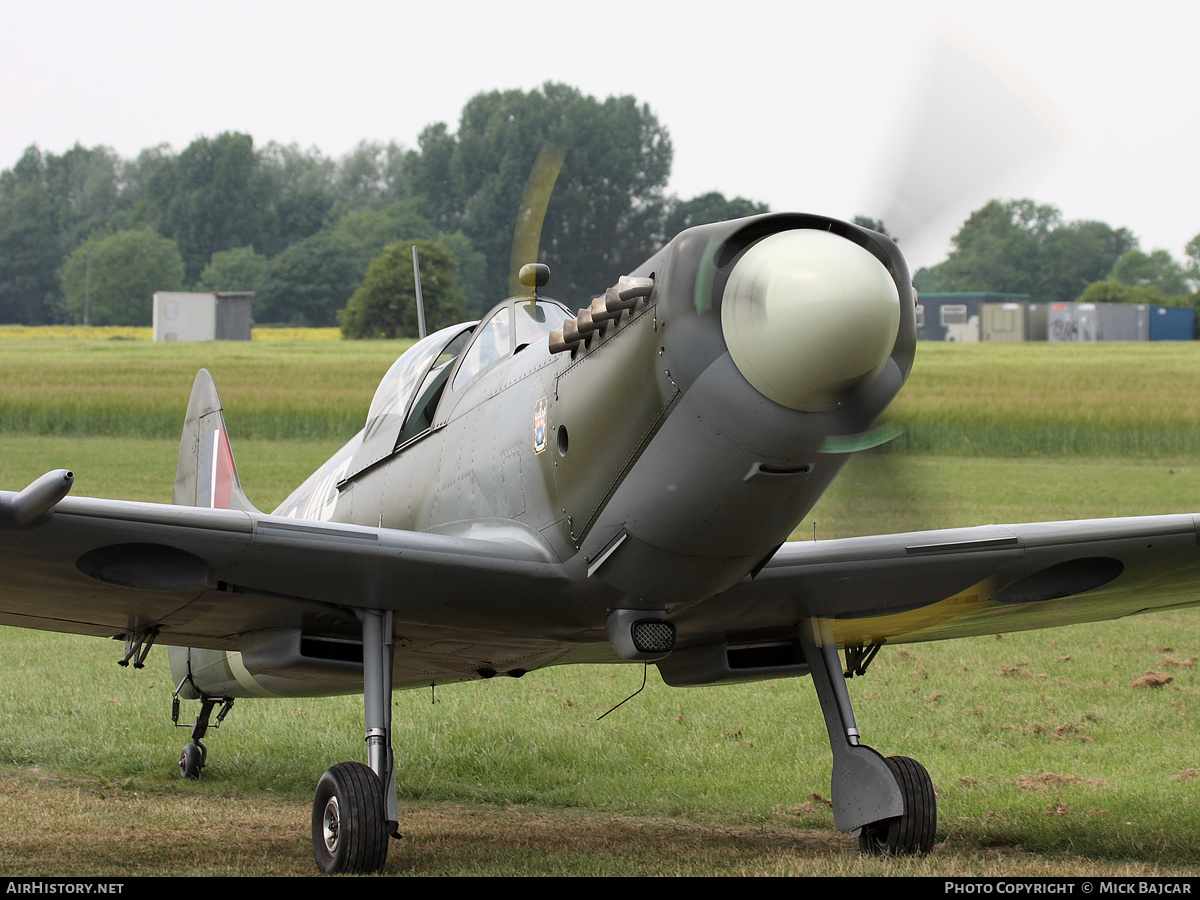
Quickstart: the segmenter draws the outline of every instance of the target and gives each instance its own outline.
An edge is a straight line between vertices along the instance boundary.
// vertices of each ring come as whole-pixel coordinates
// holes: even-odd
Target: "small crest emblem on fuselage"
[[[533,429],[533,447],[535,454],[539,454],[545,450],[547,445],[547,435],[548,401],[547,397],[542,397],[535,403]]]

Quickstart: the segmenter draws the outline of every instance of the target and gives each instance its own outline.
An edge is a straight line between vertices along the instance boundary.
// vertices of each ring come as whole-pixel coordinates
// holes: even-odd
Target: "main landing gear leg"
[[[391,698],[393,655],[393,615],[390,611],[362,610],[363,643],[364,703],[368,765],[356,762],[341,763],[327,770],[318,783],[312,814],[312,836],[315,861],[322,872],[369,872],[381,869],[386,862],[388,836],[397,836],[398,809],[394,760],[391,743]]]
[[[833,757],[831,793],[836,827],[840,830],[857,832],[862,852],[872,855],[926,855],[932,847],[936,829],[936,803],[932,782],[924,768],[914,760],[903,757],[885,758],[871,748],[861,744],[836,644],[827,628],[810,619],[801,625],[800,638],[826,724]]]

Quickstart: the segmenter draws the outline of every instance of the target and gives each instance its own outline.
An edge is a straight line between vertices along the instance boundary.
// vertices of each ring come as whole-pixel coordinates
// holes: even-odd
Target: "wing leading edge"
[[[561,565],[533,547],[503,542],[290,519],[244,511],[67,497],[59,502],[48,519],[32,528],[0,528],[0,624],[100,636],[114,636],[141,629],[158,628],[161,642],[217,649],[238,649],[243,635],[271,628],[301,627],[316,620],[353,621],[353,609],[365,606],[394,610],[397,623],[457,622],[466,634],[502,627],[502,632],[536,621],[547,640],[579,628]]]
[[[1171,515],[980,527],[785,544],[757,576],[683,613],[679,626],[682,633],[730,636],[781,633],[807,619],[827,622],[839,646],[928,641],[1112,619],[1141,612],[1200,603],[1200,540],[1197,515]]]

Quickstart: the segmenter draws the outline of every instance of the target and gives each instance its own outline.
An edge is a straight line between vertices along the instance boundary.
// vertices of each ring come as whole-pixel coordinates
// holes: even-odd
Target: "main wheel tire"
[[[923,766],[915,760],[905,757],[889,757],[885,761],[896,779],[903,797],[905,813],[901,816],[872,823],[863,827],[859,835],[860,849],[865,855],[885,856],[927,855],[933,847],[936,831],[936,800],[932,780]]]
[[[181,776],[187,778],[195,780],[199,779],[205,760],[205,755],[202,748],[191,742],[183,747],[179,763]]]
[[[348,762],[335,765],[324,773],[317,786],[312,813],[312,838],[315,861],[319,870],[325,873],[352,872],[371,872],[382,868],[386,861],[388,838],[383,786],[374,771],[360,763]]]

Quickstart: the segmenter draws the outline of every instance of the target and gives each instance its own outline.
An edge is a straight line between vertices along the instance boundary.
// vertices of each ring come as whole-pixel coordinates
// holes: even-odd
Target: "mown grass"
[[[1122,623],[886,650],[867,677],[850,682],[860,724],[873,747],[922,759],[938,785],[940,817],[937,848],[926,861],[859,861],[854,840],[835,832],[829,807],[829,754],[820,713],[808,680],[681,690],[666,689],[652,672],[647,691],[601,721],[596,717],[639,687],[638,667],[578,667],[398,695],[394,707],[404,839],[391,845],[389,874],[1196,874],[1200,869],[1200,759],[1195,746],[1197,616],[1179,612]],[[209,736],[210,764],[201,783],[182,783],[174,766],[186,734],[168,723],[170,680],[160,656],[140,673],[117,668],[115,643],[4,630],[0,670],[0,871],[4,874],[310,874],[306,817],[314,783],[332,761],[362,758],[361,702],[357,697],[299,701],[241,700],[221,730]],[[1157,690],[1132,686],[1149,668],[1172,674],[1174,681]]]
[[[1176,612],[1049,631],[884,649],[866,677],[850,681],[860,726],[871,746],[920,758],[938,784],[940,821],[935,852],[922,861],[861,860],[854,840],[835,831],[828,803],[830,762],[823,722],[808,679],[680,690],[666,688],[651,669],[647,691],[602,720],[597,717],[640,686],[639,667],[573,667],[397,695],[394,709],[404,838],[391,846],[387,874],[932,875],[1200,874],[1199,612]],[[209,736],[210,762],[201,783],[181,782],[175,764],[186,733],[169,724],[171,681],[160,649],[141,672],[118,668],[114,642],[2,629],[0,641],[0,875],[311,874],[307,813],[315,780],[334,761],[363,758],[361,698],[240,701],[222,729]],[[815,512],[819,537],[926,527],[1200,509],[1200,463],[1157,447],[1128,458],[1074,458],[1059,451],[1039,458],[887,453],[854,461]],[[0,431],[0,487],[13,488],[60,464],[75,470],[77,494],[169,500],[186,391],[203,349],[178,345],[176,354],[113,353],[85,345],[94,380],[110,385],[115,411],[172,389],[173,429],[166,437],[89,437]],[[342,442],[332,424],[320,439],[247,440],[237,424],[241,404],[261,403],[255,382],[285,408],[309,410],[311,384],[358,405],[351,431],[358,429],[375,382],[398,348],[353,344],[361,369],[336,348],[258,347],[248,356],[209,345],[228,376],[223,393],[242,482],[257,505],[269,509]],[[1142,380],[1175,390],[1177,403],[1155,428],[1186,429],[1194,355],[1132,356]],[[956,346],[922,353],[918,360],[955,384],[987,383],[996,358]],[[995,415],[990,397],[975,390],[976,407],[945,412],[974,422]],[[1017,358],[1022,369],[1047,369],[1039,350]],[[1158,689],[1134,685],[1150,671],[1172,678]],[[1105,417],[1104,429],[1125,429],[1136,417]],[[68,372],[87,355],[57,357]],[[0,380],[0,404],[17,389]],[[1092,367],[1082,354],[1066,369]],[[811,539],[810,519],[795,536]]]

